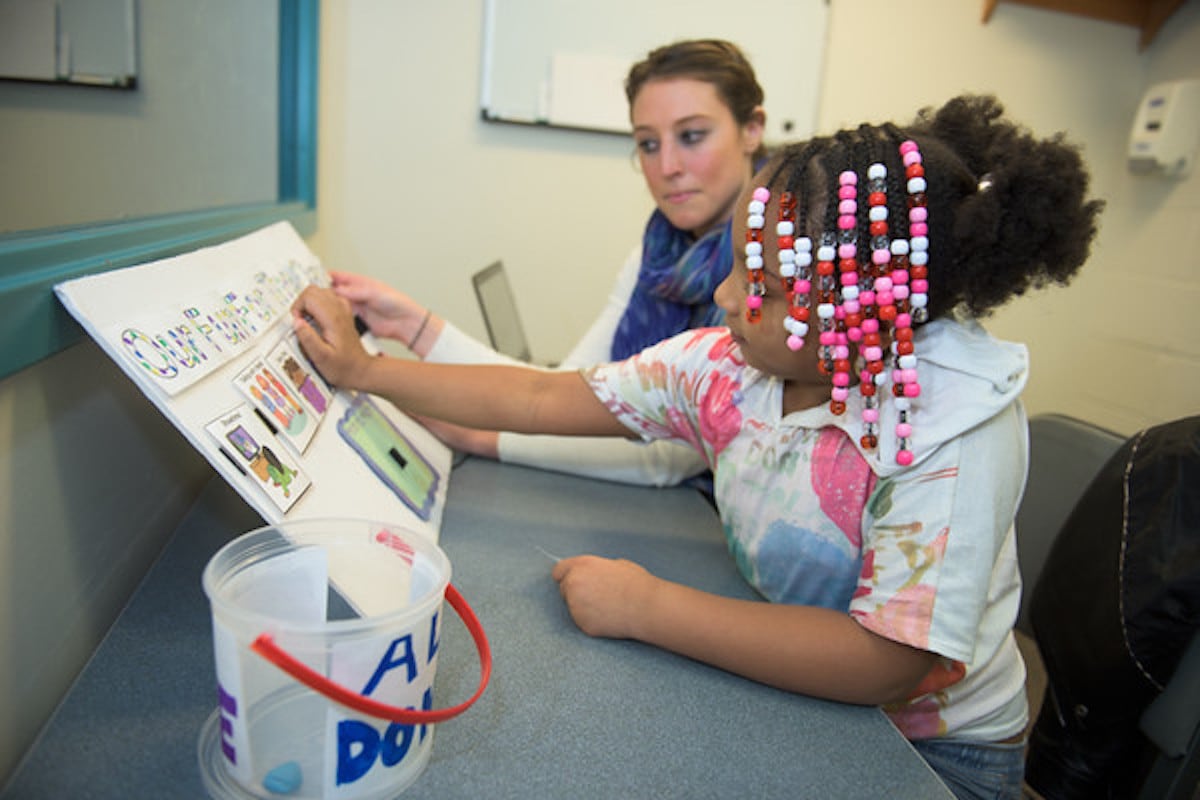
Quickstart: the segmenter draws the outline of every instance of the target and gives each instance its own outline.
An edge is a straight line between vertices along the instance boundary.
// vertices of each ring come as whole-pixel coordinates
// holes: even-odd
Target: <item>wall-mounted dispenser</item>
[[[1128,157],[1131,172],[1181,177],[1190,171],[1200,144],[1200,79],[1188,79],[1155,84],[1145,93],[1138,110],[1130,137]]]

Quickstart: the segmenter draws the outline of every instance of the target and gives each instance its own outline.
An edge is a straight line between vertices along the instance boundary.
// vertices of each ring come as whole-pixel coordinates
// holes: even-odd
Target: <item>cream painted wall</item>
[[[1126,433],[1157,421],[1196,412],[1200,386],[1200,325],[1197,321],[1200,171],[1182,182],[1133,176],[1125,168],[1124,147],[1141,92],[1157,80],[1200,76],[1200,0],[1186,2],[1147,52],[1139,53],[1134,29],[1001,2],[988,25],[981,24],[982,3],[959,0],[833,0],[819,122],[824,131],[859,120],[908,119],[916,109],[967,91],[995,91],[1015,116],[1041,135],[1063,130],[1082,145],[1092,168],[1094,193],[1109,201],[1092,259],[1074,286],[1047,290],[1005,309],[988,323],[998,335],[1029,343],[1035,371],[1025,398],[1031,413],[1062,410]],[[536,357],[561,358],[600,309],[622,258],[637,240],[650,204],[631,162],[631,147],[621,137],[481,122],[478,111],[482,0],[450,0],[436,5],[360,0],[322,5],[319,148],[319,224],[310,245],[330,266],[369,273],[395,284],[478,336],[485,335],[468,277],[496,256],[506,259]]]

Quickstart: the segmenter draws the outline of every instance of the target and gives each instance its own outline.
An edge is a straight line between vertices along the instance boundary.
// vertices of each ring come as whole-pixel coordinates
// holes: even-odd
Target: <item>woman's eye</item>
[[[657,140],[649,139],[638,141],[634,144],[640,153],[647,154],[652,154],[658,151],[658,144]]]
[[[707,136],[709,132],[705,129],[689,129],[681,132],[679,136],[681,142],[685,145],[695,145],[703,141]]]

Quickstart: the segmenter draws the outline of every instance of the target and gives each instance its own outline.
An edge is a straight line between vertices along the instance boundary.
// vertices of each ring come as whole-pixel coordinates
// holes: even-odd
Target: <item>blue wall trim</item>
[[[0,380],[81,340],[86,334],[58,302],[52,286],[69,279],[164,258],[234,238],[277,221],[289,220],[302,235],[310,235],[316,228],[316,151],[319,0],[279,0],[280,37],[279,116],[279,181],[277,202],[219,208],[127,221],[17,233],[0,238]]]

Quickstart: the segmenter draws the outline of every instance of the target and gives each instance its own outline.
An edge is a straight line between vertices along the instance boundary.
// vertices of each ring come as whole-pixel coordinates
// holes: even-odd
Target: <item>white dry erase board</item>
[[[481,111],[483,119],[622,133],[630,132],[623,82],[629,67],[655,47],[682,39],[721,38],[737,44],[746,53],[763,87],[768,119],[767,138],[771,143],[805,137],[814,132],[824,58],[828,10],[828,0],[760,0],[742,5],[723,0],[504,0],[485,0],[481,93]]]
[[[290,306],[305,285],[329,285],[329,275],[289,222],[280,222],[226,243],[162,260],[67,281],[54,288],[63,305],[181,433],[268,523],[321,518],[357,518],[399,524],[438,539],[452,453],[423,427],[380,398],[339,390],[324,383],[298,347],[290,321]],[[379,351],[369,334],[363,335],[368,350]]]

